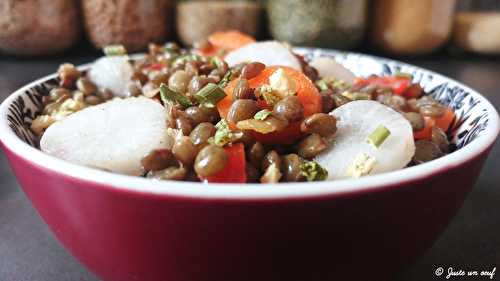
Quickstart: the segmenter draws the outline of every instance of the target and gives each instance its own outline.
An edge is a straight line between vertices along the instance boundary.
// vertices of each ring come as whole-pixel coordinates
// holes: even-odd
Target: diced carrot
[[[445,132],[447,132],[447,131],[454,120],[455,119],[455,115],[454,111],[450,108],[448,107],[443,115],[443,116],[440,117],[435,119],[435,125],[440,128]]]
[[[246,166],[244,145],[241,143],[237,143],[230,146],[224,148],[228,156],[228,160],[226,165],[223,170],[214,175],[205,178],[201,178],[202,181],[216,183],[246,183]]]
[[[201,50],[202,54],[208,56],[218,55],[221,52],[228,52],[239,48],[245,45],[255,42],[255,39],[252,37],[236,30],[230,30],[228,31],[219,31],[212,34],[208,37],[208,42],[211,44],[208,48]]]
[[[429,117],[424,117],[425,122],[425,126],[422,130],[415,132],[414,133],[414,139],[417,140],[427,140],[431,139],[432,131],[432,129],[435,125],[435,120]]]
[[[322,107],[321,100],[321,96],[311,80],[301,72],[291,68],[283,66],[270,66],[265,69],[257,76],[248,81],[251,88],[257,88],[257,87],[265,84],[269,84],[269,78],[277,69],[282,68],[286,75],[295,81],[297,88],[297,95],[304,108],[304,116],[306,117],[321,111]],[[289,124],[287,128],[281,131],[267,134],[254,133],[254,137],[259,141],[263,143],[275,143],[286,144],[294,142],[297,139],[301,137],[300,126],[300,121]],[[225,89],[227,95],[226,98],[219,102],[217,105],[220,115],[225,118],[227,115],[232,102],[232,93],[237,82],[237,80],[232,80]],[[259,101],[259,106],[262,108],[273,109],[263,101]],[[233,129],[235,124],[230,124]]]

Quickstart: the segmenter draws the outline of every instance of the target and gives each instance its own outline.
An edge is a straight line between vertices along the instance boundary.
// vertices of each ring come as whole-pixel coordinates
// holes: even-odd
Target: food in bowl
[[[132,60],[121,45],[105,47],[106,56],[98,59],[85,74],[70,64],[62,64],[58,70],[60,82],[44,99],[44,107],[30,128],[40,136],[40,150],[56,157],[75,163],[119,173],[164,180],[243,183],[248,182],[268,183],[331,180],[359,177],[396,170],[436,159],[451,151],[447,132],[455,117],[453,110],[426,95],[418,84],[413,83],[410,75],[403,73],[387,76],[358,77],[331,58],[323,57],[308,61],[292,51],[289,46],[275,41],[256,42],[245,35],[233,31],[216,35],[217,40],[209,40],[192,50],[182,49],[172,42],[163,46],[151,44],[147,55]]]

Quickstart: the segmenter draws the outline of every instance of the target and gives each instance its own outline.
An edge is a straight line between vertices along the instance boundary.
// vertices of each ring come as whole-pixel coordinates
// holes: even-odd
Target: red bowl
[[[432,93],[455,109],[459,118],[450,132],[459,149],[449,155],[427,163],[398,171],[351,180],[270,185],[204,184],[172,181],[161,182],[115,174],[75,165],[49,156],[35,148],[33,135],[27,129],[41,98],[54,82],[54,75],[35,81],[12,94],[0,107],[0,140],[14,173],[27,196],[62,244],[80,261],[104,280],[235,281],[298,280],[387,280],[404,265],[412,261],[432,245],[458,211],[477,178],[499,131],[499,119],[494,107],[477,92],[453,80],[432,72],[397,62],[353,54],[342,54],[341,60],[355,57],[360,64],[369,59],[378,64],[408,71],[428,78],[421,80],[427,90],[440,88]],[[443,90],[447,96],[438,96]]]

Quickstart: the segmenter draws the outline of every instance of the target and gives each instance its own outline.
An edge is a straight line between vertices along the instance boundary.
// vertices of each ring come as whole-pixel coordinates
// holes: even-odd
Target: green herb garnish
[[[200,104],[207,104],[216,105],[218,102],[226,97],[226,94],[223,89],[222,89],[217,85],[213,83],[210,83],[205,86],[199,91],[195,94],[195,97]]]
[[[268,116],[272,114],[272,112],[266,109],[264,109],[259,111],[254,115],[254,119],[264,121]]]
[[[214,144],[215,144],[219,146],[223,146],[232,141],[232,133],[229,127],[229,124],[226,119],[222,119],[214,126],[217,130],[214,136]]]
[[[223,67],[224,63],[221,59],[221,58],[217,56],[214,56],[210,58],[210,63],[216,67],[216,68],[221,69]]]
[[[273,106],[282,99],[282,97],[268,85],[262,85],[257,89],[260,93],[260,98],[264,100],[269,106]]]
[[[192,105],[191,101],[185,96],[171,89],[163,83],[160,86],[160,95],[161,99],[164,104],[169,103],[178,103],[184,107],[188,107]]]
[[[316,84],[319,88],[321,91],[328,90],[328,84],[325,80],[321,79],[316,82]]]
[[[118,45],[109,45],[104,47],[103,50],[104,54],[107,56],[114,56],[125,55],[128,53],[123,45],[116,44]]]
[[[373,145],[378,148],[387,138],[391,133],[385,126],[381,125],[380,125],[368,136],[367,141],[367,142]]]
[[[219,87],[224,88],[226,87],[229,82],[233,79],[233,74],[231,70],[230,70],[228,71],[227,71],[221,80],[218,84]]]
[[[315,161],[303,161],[300,165],[301,174],[308,180],[306,181],[322,181],[327,179],[328,177],[328,171]]]

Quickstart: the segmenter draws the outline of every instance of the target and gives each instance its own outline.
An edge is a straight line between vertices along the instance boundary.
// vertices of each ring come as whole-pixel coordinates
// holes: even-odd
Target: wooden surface
[[[442,236],[429,251],[412,265],[401,272],[395,280],[399,281],[446,280],[444,276],[437,279],[434,274],[437,267],[471,270],[490,270],[496,266],[498,271],[493,280],[500,280],[500,177],[499,173],[500,159],[500,145],[497,142],[476,185],[459,213]],[[0,281],[41,281],[74,280],[94,281],[98,279],[75,260],[55,239],[22,192],[13,176],[3,153],[0,151]],[[425,58],[402,60],[433,70],[461,81],[482,93],[493,103],[496,108],[500,108],[500,58],[474,57],[451,57],[445,53]],[[66,61],[78,64],[92,61],[98,54],[84,48],[62,56],[40,59],[26,59],[0,56],[0,102],[14,90],[35,79],[55,71],[59,64]],[[449,280],[490,280],[483,277],[474,279],[456,277]]]

